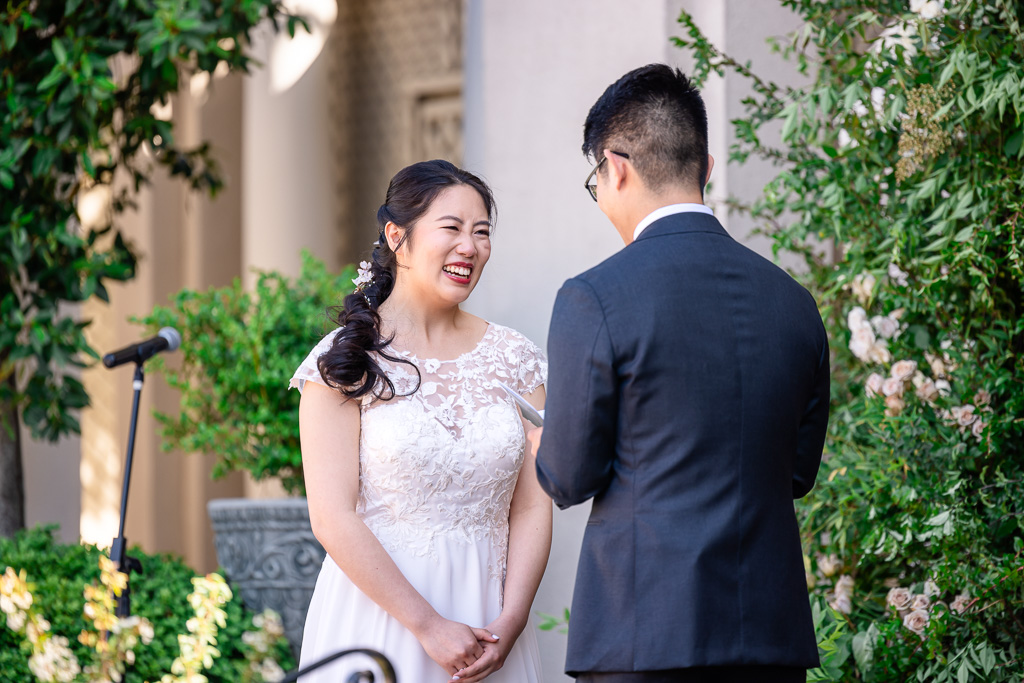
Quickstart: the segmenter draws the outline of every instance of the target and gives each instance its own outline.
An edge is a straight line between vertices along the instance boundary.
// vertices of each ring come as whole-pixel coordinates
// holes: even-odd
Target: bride
[[[414,163],[394,176],[378,213],[379,237],[369,273],[335,313],[338,326],[311,351],[290,382],[301,390],[300,427],[303,466],[313,532],[327,551],[307,615],[301,653],[302,667],[342,648],[367,647],[381,651],[394,663],[400,683],[503,681],[521,683],[541,680],[536,638],[528,624],[530,608],[548,558],[551,534],[551,501],[537,484],[534,462],[524,462],[524,428],[517,410],[497,382],[511,386],[539,408],[543,406],[546,360],[539,349],[519,333],[460,310],[478,281],[490,254],[494,205],[491,191],[479,178],[444,161]],[[343,658],[302,678],[303,683],[343,681],[353,670],[374,669],[368,662]]]

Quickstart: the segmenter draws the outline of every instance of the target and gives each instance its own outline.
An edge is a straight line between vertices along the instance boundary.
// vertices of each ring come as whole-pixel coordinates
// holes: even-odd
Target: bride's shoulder
[[[531,352],[540,351],[539,347],[530,339],[520,332],[510,327],[491,322],[490,324],[490,332],[496,342],[502,342],[508,346],[530,351]]]
[[[289,388],[298,388],[301,392],[307,380],[326,385],[319,371],[318,362],[320,357],[331,348],[336,336],[344,327],[338,327],[323,336],[320,340],[308,353],[296,369],[289,383]]]
[[[318,357],[330,349],[333,344],[336,337],[344,328],[344,326],[338,326],[323,336],[312,349],[309,355],[316,357]]]

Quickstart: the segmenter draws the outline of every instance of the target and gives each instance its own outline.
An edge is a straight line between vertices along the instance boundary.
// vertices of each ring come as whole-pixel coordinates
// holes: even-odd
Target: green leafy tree
[[[715,48],[686,13],[679,45],[695,54],[697,78],[733,71],[751,79],[745,116],[733,122],[737,139],[730,160],[741,163],[752,156],[773,160],[779,173],[751,206],[732,205],[751,214],[773,238],[776,252],[797,252],[807,261],[801,277],[817,296],[830,335],[833,357],[832,418],[818,487],[799,505],[812,595],[827,601],[845,624],[816,680],[873,681],[1020,681],[1024,670],[1024,318],[1024,276],[1021,259],[1024,206],[1024,34],[1020,28],[1024,2],[1002,0],[783,0],[804,22],[790,40],[774,43],[808,78],[804,87],[786,88],[763,79]],[[781,144],[770,143],[769,124],[781,124]]]
[[[89,401],[77,374],[89,357],[98,358],[82,333],[88,322],[68,316],[68,306],[96,297],[107,300],[105,282],[131,279],[135,271],[135,255],[113,226],[115,217],[131,205],[132,196],[160,165],[198,190],[214,193],[222,185],[206,144],[188,150],[175,144],[172,123],[154,115],[155,106],[166,103],[191,74],[214,71],[220,64],[246,72],[252,63],[245,53],[252,29],[266,20],[293,33],[299,20],[273,0],[7,0],[0,16],[0,298],[0,534],[9,535],[23,524],[23,492],[18,424],[21,418],[35,437],[51,440],[80,429],[75,413]],[[108,223],[85,230],[76,206],[84,192],[101,184],[113,189]]]

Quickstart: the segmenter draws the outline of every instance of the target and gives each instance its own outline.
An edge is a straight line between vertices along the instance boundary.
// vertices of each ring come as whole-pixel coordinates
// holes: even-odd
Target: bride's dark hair
[[[382,400],[388,400],[396,396],[395,387],[375,358],[374,354],[393,362],[407,363],[415,367],[411,361],[389,353],[387,348],[394,337],[382,337],[378,309],[393,291],[398,266],[395,253],[388,244],[384,227],[390,222],[404,229],[396,249],[410,239],[413,225],[427,210],[441,192],[456,185],[465,185],[475,190],[483,201],[489,219],[493,219],[495,209],[492,191],[480,178],[444,160],[433,160],[413,164],[399,171],[390,182],[384,204],[377,210],[378,242],[371,255],[372,282],[346,297],[341,305],[328,309],[329,318],[342,328],[335,337],[329,350],[318,358],[318,369],[326,384],[337,389],[348,398],[359,398],[369,393]]]

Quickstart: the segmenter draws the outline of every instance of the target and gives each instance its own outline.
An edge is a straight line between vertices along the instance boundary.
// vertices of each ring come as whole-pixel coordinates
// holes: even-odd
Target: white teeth
[[[471,273],[471,269],[459,266],[444,266],[443,269],[444,271],[457,276],[465,278],[469,277]]]

